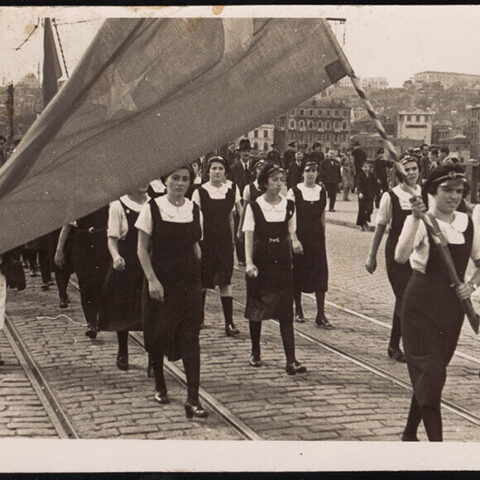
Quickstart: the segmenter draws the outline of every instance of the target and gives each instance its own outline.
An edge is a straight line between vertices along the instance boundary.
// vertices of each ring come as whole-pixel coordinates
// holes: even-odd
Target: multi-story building
[[[480,104],[476,105],[467,107],[468,111],[468,127],[469,134],[471,141],[471,157],[475,159],[480,160]]]
[[[375,90],[373,89],[387,89],[388,87],[388,82],[387,78],[383,77],[366,77],[361,79],[361,84],[363,88]]]
[[[235,144],[237,148],[241,138],[248,138],[252,147],[257,150],[261,150],[267,153],[271,148],[271,146],[274,142],[274,126],[274,123],[264,124],[249,132],[243,136],[236,139]]]
[[[432,134],[433,118],[436,112],[428,111],[414,110],[410,111],[400,111],[397,115],[397,138],[409,139],[415,141],[423,142],[431,145]]]
[[[423,83],[434,83],[439,82],[445,89],[455,86],[463,86],[472,88],[477,85],[480,85],[480,75],[458,73],[452,72],[445,72],[425,71],[414,74],[412,81],[415,85],[419,85]]]
[[[275,119],[275,128],[274,135],[275,141],[281,151],[286,151],[288,143],[295,141],[308,144],[310,147],[314,142],[319,142],[323,145],[333,149],[347,148],[350,134],[350,127],[351,107],[338,100],[318,100],[318,97],[314,97],[292,109],[287,113]]]

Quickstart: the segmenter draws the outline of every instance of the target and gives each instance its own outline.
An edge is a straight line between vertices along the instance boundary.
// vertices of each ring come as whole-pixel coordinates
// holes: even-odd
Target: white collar
[[[468,218],[469,218],[467,214],[463,212],[455,211],[454,214],[454,220],[450,223],[437,219],[437,221],[441,227],[446,228],[450,228],[460,233],[465,232],[468,226]]]
[[[150,196],[146,195],[146,199],[144,203],[139,203],[133,200],[127,195],[123,195],[120,199],[123,204],[128,208],[136,212],[140,212],[144,204],[150,200]]]
[[[222,194],[226,194],[231,187],[232,185],[232,181],[228,180],[225,181],[225,182],[220,185],[220,187],[215,187],[217,186],[212,185],[210,181],[207,182],[202,185],[203,186],[201,187],[210,192],[213,191],[218,191],[222,193]]]
[[[316,184],[312,187],[307,187],[304,182],[297,184],[297,187],[303,192],[320,192],[321,190],[321,186],[317,184]]]
[[[257,198],[257,200],[265,210],[276,211],[280,211],[285,209],[287,204],[287,198],[281,195],[280,194],[281,200],[278,204],[273,205],[266,201],[265,196],[265,194],[264,194]]]

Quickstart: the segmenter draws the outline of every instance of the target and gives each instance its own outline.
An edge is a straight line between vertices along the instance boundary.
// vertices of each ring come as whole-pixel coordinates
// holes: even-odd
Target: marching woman
[[[233,322],[233,301],[231,287],[231,280],[233,272],[234,256],[234,220],[233,215],[235,208],[240,215],[241,211],[240,195],[238,187],[232,182],[226,179],[226,161],[221,156],[213,156],[208,160],[207,169],[209,181],[201,185],[193,194],[192,200],[199,206],[202,212],[204,224],[203,229],[203,239],[200,244],[202,252],[202,301],[205,306],[206,290],[219,286],[221,300],[225,323],[225,332],[227,336],[238,336],[239,331]]]
[[[400,315],[403,296],[412,271],[408,262],[401,264],[395,262],[394,257],[395,249],[406,218],[412,213],[410,200],[412,196],[408,189],[415,189],[416,195],[421,195],[421,189],[418,184],[419,172],[418,158],[408,155],[399,160],[405,170],[407,179],[396,186],[390,191],[383,193],[376,219],[376,228],[365,267],[369,273],[373,273],[377,267],[376,256],[387,226],[391,224],[390,231],[386,243],[385,252],[387,275],[395,296],[395,302],[390,339],[387,352],[389,357],[399,362],[405,363],[404,355],[400,348],[401,330],[401,324]]]
[[[250,364],[255,367],[261,367],[260,340],[262,321],[268,319],[278,319],[286,358],[286,370],[289,375],[306,372],[306,367],[300,364],[295,357],[295,348],[293,322],[293,283],[292,250],[298,254],[302,252],[302,247],[296,236],[295,203],[280,194],[285,182],[283,168],[268,163],[262,170],[257,182],[265,193],[257,198],[255,202],[247,205],[243,229],[245,236],[247,297],[245,316],[248,320],[252,345]]]
[[[156,387],[155,400],[163,404],[169,403],[163,369],[164,354],[171,361],[182,359],[187,380],[188,395],[185,410],[187,417],[208,417],[208,412],[203,409],[199,401],[200,359],[199,333],[202,314],[200,251],[199,242],[202,235],[202,221],[200,208],[184,196],[193,179],[193,171],[188,165],[177,169],[166,176],[167,194],[151,200],[143,206],[135,226],[139,230],[138,239],[138,256],[146,278],[143,313],[145,346],[152,359]]]
[[[287,198],[295,202],[297,222],[296,234],[303,248],[303,253],[295,254],[293,258],[295,317],[296,321],[301,323],[305,322],[301,301],[301,293],[315,293],[317,305],[317,313],[315,323],[316,327],[328,329],[333,328],[324,313],[325,293],[328,289],[328,269],[325,240],[325,210],[327,198],[326,190],[323,184],[317,184],[318,166],[316,162],[307,160],[303,170],[303,182],[289,190]]]
[[[401,316],[401,326],[406,360],[414,392],[406,426],[402,436],[402,441],[417,441],[417,428],[422,418],[429,441],[442,441],[441,394],[446,378],[446,369],[455,351],[464,317],[461,300],[468,299],[480,281],[480,232],[475,231],[472,219],[465,213],[456,211],[461,202],[466,182],[463,168],[458,165],[442,165],[432,170],[423,187],[434,199],[427,211],[435,217],[446,239],[461,285],[453,288],[440,254],[420,217],[426,209],[421,198],[416,197],[412,204],[412,215],[406,218],[395,252],[395,260],[404,264],[409,258],[413,271],[404,294]],[[476,268],[471,278],[465,282],[464,277],[469,257],[474,261]]]
[[[111,203],[109,209],[107,236],[108,246],[112,261],[107,274],[99,316],[99,331],[113,331],[117,332],[118,350],[116,364],[120,370],[128,370],[128,331],[143,331],[141,311],[143,280],[143,272],[137,256],[138,231],[134,226],[143,205],[150,199],[146,196],[147,186],[143,186]]]
[[[92,339],[96,339],[98,328],[98,316],[102,300],[102,292],[106,275],[108,269],[110,256],[108,251],[106,229],[107,228],[109,207],[108,205],[76,221],[76,228],[73,243],[73,266],[77,276],[80,291],[81,303],[88,328],[84,334]],[[62,226],[54,259],[57,267],[63,267],[65,263],[65,244],[69,235],[72,225],[69,224]]]

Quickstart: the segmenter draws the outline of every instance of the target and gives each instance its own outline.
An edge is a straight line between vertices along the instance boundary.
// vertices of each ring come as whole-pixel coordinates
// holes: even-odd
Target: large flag
[[[59,60],[52,30],[50,18],[44,18],[44,50],[43,73],[43,80],[42,84],[43,94],[43,105],[45,108],[53,97],[54,97],[58,90],[58,80],[62,75],[62,71]]]
[[[27,133],[14,154],[0,171],[0,253],[41,235],[99,208],[114,199],[184,163],[192,160],[288,110],[351,72],[350,68],[326,20],[315,18],[282,19],[248,18],[203,19],[199,18],[142,19],[108,19],[104,23],[72,75]]]

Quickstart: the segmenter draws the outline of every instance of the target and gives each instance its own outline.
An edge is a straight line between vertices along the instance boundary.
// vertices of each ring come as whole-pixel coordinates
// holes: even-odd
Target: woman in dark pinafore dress
[[[420,218],[425,209],[423,201],[418,197],[412,204],[412,215],[406,218],[395,252],[395,260],[404,264],[409,258],[412,268],[412,273],[404,295],[401,314],[401,327],[406,360],[413,389],[413,394],[407,423],[402,437],[403,441],[418,441],[416,434],[422,418],[429,441],[442,441],[441,393],[446,380],[447,367],[455,351],[465,315],[460,300],[469,298],[480,281],[480,233],[475,231],[472,220],[466,213],[456,211],[461,202],[466,182],[463,167],[455,165],[442,165],[431,172],[424,186],[425,191],[431,194],[435,200],[430,206],[429,211],[436,219],[447,241],[461,284],[454,289],[438,250]],[[469,280],[465,282],[464,277],[469,257],[473,260],[477,268]]]
[[[219,287],[220,295],[225,323],[225,332],[227,336],[234,337],[240,333],[233,321],[233,298],[231,288],[231,280],[233,272],[234,258],[234,224],[233,213],[236,208],[239,213],[241,208],[239,191],[237,186],[225,177],[227,165],[223,157],[215,156],[208,159],[207,173],[211,179],[202,185],[193,192],[192,200],[200,207],[204,219],[203,238],[200,244],[202,253],[201,265],[202,275],[202,300],[205,305],[206,290]]]
[[[300,364],[295,357],[295,349],[293,323],[293,285],[292,244],[295,253],[300,253],[302,247],[296,236],[295,204],[279,194],[285,183],[283,168],[268,163],[263,169],[259,177],[259,184],[266,192],[247,206],[243,228],[245,236],[247,297],[245,316],[249,321],[252,349],[250,364],[255,367],[261,366],[260,339],[262,321],[268,319],[278,319],[286,358],[286,370],[289,375],[306,372],[306,367]]]
[[[294,255],[293,259],[294,269],[294,294],[296,321],[301,323],[305,322],[301,301],[301,293],[315,293],[317,304],[317,312],[315,324],[318,328],[333,329],[324,312],[325,294],[328,289],[328,267],[325,240],[325,210],[327,198],[326,190],[323,184],[317,184],[318,168],[316,161],[307,161],[303,169],[304,181],[291,189],[288,193],[287,197],[295,202],[297,217],[297,236],[303,248],[303,253]]]
[[[134,226],[143,205],[148,201],[147,187],[143,187],[129,195],[125,195],[118,200],[110,203],[107,235],[108,239],[108,246],[112,260],[106,277],[99,317],[99,331],[116,331],[118,342],[117,367],[122,370],[128,370],[128,331],[143,331],[143,325],[141,315],[141,307],[143,283],[143,272],[137,256],[138,231]]]
[[[169,174],[166,178],[167,194],[151,200],[143,207],[135,226],[139,229],[138,256],[146,277],[143,312],[145,347],[151,356],[155,378],[156,390],[154,398],[158,403],[169,403],[163,369],[163,356],[166,355],[171,362],[182,358],[187,380],[188,395],[185,410],[187,417],[206,417],[209,413],[203,409],[198,398],[200,371],[200,357],[199,334],[202,312],[200,261],[200,248],[198,244],[202,236],[201,213],[197,205],[184,197],[187,190],[193,179],[193,173],[190,167],[182,167]]]
[[[76,273],[80,290],[81,304],[88,327],[85,335],[92,339],[96,339],[98,328],[98,317],[102,299],[102,293],[110,258],[107,243],[107,237],[106,233],[109,207],[107,205],[77,220],[73,244],[72,256],[74,269]],[[64,248],[72,225],[65,225],[61,230],[55,255],[55,263],[60,267],[65,263]]]
[[[407,191],[408,187],[415,189],[417,196],[421,195],[421,188],[417,183],[419,176],[418,158],[408,155],[399,160],[405,169],[408,181],[398,185],[390,191],[383,193],[376,219],[376,228],[369,254],[365,266],[369,273],[373,273],[377,266],[376,256],[387,225],[391,224],[390,231],[386,243],[385,251],[387,275],[395,296],[395,302],[390,339],[387,351],[389,357],[404,364],[405,358],[400,346],[401,332],[401,322],[400,315],[403,296],[412,271],[409,263],[401,264],[394,261],[395,248],[405,220],[411,213],[411,206],[410,199],[413,195]]]

